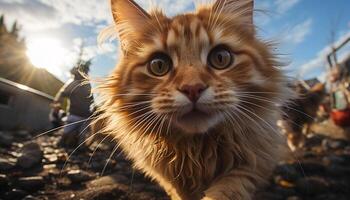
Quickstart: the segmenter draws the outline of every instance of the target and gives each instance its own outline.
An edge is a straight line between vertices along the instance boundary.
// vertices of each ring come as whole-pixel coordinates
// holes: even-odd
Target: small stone
[[[324,150],[333,149],[343,149],[347,146],[347,142],[343,140],[337,139],[339,140],[333,139],[324,139],[322,143],[322,148],[323,146]]]
[[[87,183],[87,185],[89,188],[93,188],[105,186],[118,184],[118,177],[121,175],[117,174],[112,174],[112,175],[100,177],[100,178],[93,180]]]
[[[295,184],[291,182],[284,180],[280,180],[279,183],[280,186],[284,188],[294,188],[295,186]]]
[[[303,178],[298,180],[296,184],[296,187],[297,191],[305,195],[310,196],[314,196],[312,195],[327,193],[329,188],[329,184],[323,179],[318,177],[306,177],[308,178]]]
[[[22,148],[24,145],[21,143],[13,143],[12,146],[18,148]]]
[[[309,147],[320,146],[325,137],[321,135],[317,135],[313,134],[312,135],[308,135],[305,141],[305,142],[304,146],[307,147]]]
[[[105,170],[109,170],[115,167],[116,166],[116,162],[115,160],[111,160],[107,161],[108,160],[103,160],[101,161],[93,161],[90,166],[91,166],[92,169],[96,171],[102,171],[105,167]]]
[[[287,197],[286,200],[302,200],[302,198],[297,196],[289,196],[291,197]]]
[[[15,135],[19,137],[24,139],[28,139],[32,137],[31,136],[29,132],[30,131],[23,130],[18,131],[14,132]]]
[[[24,196],[23,200],[38,200],[38,198],[33,197],[35,196],[29,195],[25,197]]]
[[[342,165],[346,162],[344,158],[340,157],[341,156],[329,155],[331,156],[327,156],[322,159],[323,163],[328,166],[332,164],[337,165]]]
[[[33,167],[41,163],[42,162],[43,154],[43,153],[40,147],[37,143],[32,142],[30,143],[25,144],[21,150],[22,155],[18,158],[17,163],[17,165],[21,167],[21,168],[28,169]]]
[[[284,197],[282,195],[266,192],[260,192],[256,194],[254,198],[254,200],[284,200]]]
[[[26,195],[27,197],[27,192],[26,192],[22,190],[16,189],[14,189],[10,191],[5,193],[4,198],[4,199],[9,200],[22,200]]]
[[[59,160],[58,159],[57,155],[53,154],[47,154],[49,155],[44,155],[45,160],[46,158],[47,163],[51,163],[49,164],[54,163],[55,163]]]
[[[156,200],[155,196],[154,198],[155,194],[154,193],[146,192],[138,192],[137,195],[137,199],[140,200]]]
[[[57,168],[57,165],[55,164],[46,164],[48,165],[44,165],[43,168],[47,170],[49,170]]]
[[[8,185],[8,179],[6,175],[2,174],[0,174],[0,191],[2,188],[6,188]]]
[[[70,179],[69,179],[65,177],[63,178],[61,178],[57,179],[57,184],[60,188],[65,189],[71,188],[70,187],[71,183]]]
[[[305,151],[307,152],[303,152],[303,156],[302,157],[306,159],[312,159],[317,158],[317,154],[315,152],[309,151]]]
[[[66,153],[59,153],[58,155],[57,153],[57,158],[58,158],[57,162],[59,163],[63,163],[67,162],[68,156]]]
[[[114,180],[119,183],[125,184],[129,184],[130,183],[130,179],[127,177],[121,174],[117,174],[113,175]]]
[[[20,153],[11,151],[9,152],[8,153],[8,154],[16,158],[20,157],[22,155]]]
[[[280,187],[278,186],[273,189],[274,193],[281,195],[285,197],[285,196],[289,196],[296,195],[296,191],[295,190],[293,186],[293,188],[291,187],[288,188],[284,187]]]
[[[45,147],[44,150],[44,154],[55,154],[55,150],[53,148],[49,147]]]
[[[17,183],[20,188],[24,190],[33,192],[37,191],[41,189],[45,186],[45,182],[43,178],[41,177],[25,177],[18,179]]]
[[[128,198],[127,197],[127,188],[123,187],[115,186],[112,187],[111,186],[107,187],[104,187],[96,188],[88,190],[82,195],[75,199],[82,199],[101,200],[107,200],[118,199],[123,200],[130,199]],[[150,200],[152,199],[148,199],[146,200]],[[129,198],[131,199],[133,199],[133,198]]]
[[[296,169],[295,166],[288,164],[285,164],[277,166],[275,170],[275,174],[277,174],[282,177],[282,179],[286,180],[287,181],[293,181],[297,180],[300,176],[300,175]]]
[[[90,180],[94,178],[93,176],[86,172],[81,170],[72,170],[67,173],[67,176],[72,182],[77,183],[85,182]]]
[[[14,137],[11,133],[7,132],[0,131],[0,146],[8,147],[12,146],[12,144],[14,141]]]
[[[155,194],[157,194],[164,193],[164,190],[160,187],[156,185],[146,185],[146,190]]]
[[[12,170],[15,166],[15,163],[14,163],[8,159],[0,158],[0,172],[8,172],[8,170]]]
[[[132,188],[133,191],[138,193],[141,192],[145,191],[146,186],[144,185],[146,184],[134,184],[133,183]]]
[[[301,162],[297,162],[292,165],[296,166],[294,167],[299,170],[305,174],[310,175],[318,174],[322,174],[326,172],[326,167],[320,162],[313,160],[305,160]]]

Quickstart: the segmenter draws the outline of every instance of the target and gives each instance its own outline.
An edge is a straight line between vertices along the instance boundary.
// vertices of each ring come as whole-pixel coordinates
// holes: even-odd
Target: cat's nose
[[[196,103],[200,97],[203,91],[204,91],[209,87],[203,84],[196,84],[194,85],[183,85],[183,86],[179,88],[179,91],[185,95],[194,103]]]

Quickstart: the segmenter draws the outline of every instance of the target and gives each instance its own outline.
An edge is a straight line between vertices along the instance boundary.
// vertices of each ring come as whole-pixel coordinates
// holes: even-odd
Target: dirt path
[[[110,142],[102,143],[94,153],[98,143],[94,143],[88,148],[83,148],[76,151],[70,156],[73,150],[69,150],[58,147],[59,133],[47,135],[34,140],[28,132],[0,132],[0,199],[9,200],[24,199],[29,200],[46,199],[109,200],[164,200],[169,199],[161,188],[144,176],[131,168],[130,162],[126,160],[120,152],[114,154],[106,165],[114,145]],[[268,186],[257,193],[256,200],[307,200],[311,199],[322,200],[343,200],[350,199],[350,143],[345,140],[338,140],[319,135],[315,135],[308,138],[304,147],[295,153],[295,157],[278,166]]]

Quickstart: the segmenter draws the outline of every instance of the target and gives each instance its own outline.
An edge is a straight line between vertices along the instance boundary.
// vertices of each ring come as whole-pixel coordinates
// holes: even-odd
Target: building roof
[[[15,87],[21,90],[35,94],[51,100],[55,100],[53,99],[55,98],[45,93],[35,89],[29,87],[25,85],[20,84],[6,79],[0,77],[0,83],[3,83],[10,86]]]

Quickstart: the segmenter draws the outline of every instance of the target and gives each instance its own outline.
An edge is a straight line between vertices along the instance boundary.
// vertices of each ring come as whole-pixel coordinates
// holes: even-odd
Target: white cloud
[[[59,27],[61,24],[58,18],[58,14],[55,9],[51,7],[36,1],[25,1],[27,2],[16,0],[18,1],[12,2],[8,1],[0,2],[0,13],[5,15],[6,20],[11,22],[18,21],[21,26],[22,26],[23,30],[26,35],[33,32],[39,32],[46,29]]]
[[[326,69],[328,65],[327,60],[327,56],[332,50],[331,46],[329,45],[325,47],[317,54],[317,57],[309,61],[301,66],[299,72],[300,76],[304,77],[308,75],[308,73],[310,73],[318,69],[324,70]],[[338,52],[338,60],[341,62],[349,55],[350,47],[349,43],[345,48]],[[350,37],[350,31],[348,31],[348,32],[339,37],[339,39],[335,42],[335,46],[337,46],[343,42],[348,38]]]
[[[61,69],[66,70],[67,66],[71,66],[75,61],[77,53],[77,41],[72,42],[76,35],[72,36],[68,35],[67,31],[63,29],[64,25],[70,24],[87,27],[91,32],[87,38],[81,38],[86,44],[86,56],[89,58],[99,55],[111,55],[111,53],[116,51],[116,44],[104,44],[104,48],[100,49],[97,46],[96,37],[102,26],[106,26],[113,23],[109,4],[109,0],[0,0],[0,13],[5,14],[8,21],[12,22],[17,20],[22,27],[22,32],[28,41],[37,36],[49,36],[54,31],[58,38],[62,40],[67,50],[71,52],[67,57],[66,66]],[[189,0],[136,0],[141,6],[147,10],[152,5],[156,5],[164,9],[166,14],[172,16],[182,12],[191,10],[194,6],[193,1]],[[287,12],[289,10],[299,2],[299,0],[275,0],[259,0],[256,5],[268,10],[275,10]],[[299,43],[309,33],[304,31],[310,23],[294,27],[292,32],[294,36],[288,36],[290,40]],[[263,23],[268,23],[270,19],[265,19]],[[200,2],[205,0],[196,0]],[[260,16],[257,20],[262,19]],[[153,4],[148,3],[151,1]]]
[[[287,43],[298,44],[304,41],[306,37],[307,36],[312,32],[312,28],[313,20],[310,18],[301,23],[296,25],[285,33],[287,35],[284,37],[284,41]]]
[[[277,12],[281,14],[285,13],[286,12],[291,9],[301,1],[299,0],[277,0],[275,1],[275,5],[277,8]]]
[[[109,1],[93,0],[58,0],[60,1],[54,0],[37,0],[44,4],[53,8],[59,13],[61,23],[71,23],[79,25],[84,24],[90,24],[92,25],[105,22],[111,22],[111,16],[109,10]]]
[[[136,2],[140,4],[143,8],[147,10],[152,6],[156,6],[163,9],[167,15],[172,16],[182,12],[187,11],[194,7],[194,5],[193,1],[189,0],[136,0]]]

